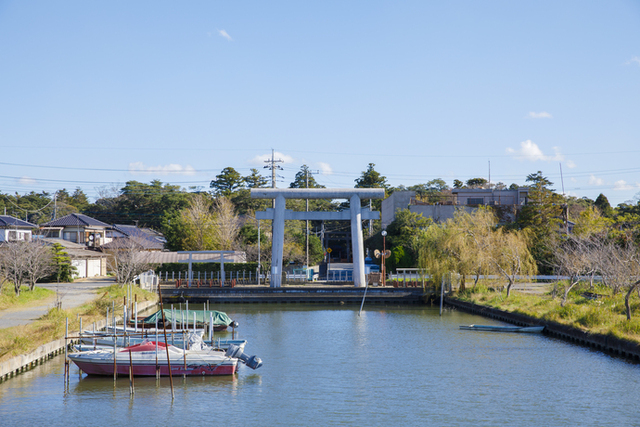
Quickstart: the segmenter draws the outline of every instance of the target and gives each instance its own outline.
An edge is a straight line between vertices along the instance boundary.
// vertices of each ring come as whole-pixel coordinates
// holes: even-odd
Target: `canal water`
[[[50,426],[131,425],[160,426],[229,425],[300,426],[323,425],[395,426],[422,425],[471,426],[515,425],[519,426],[638,425],[637,393],[640,387],[640,365],[541,335],[490,333],[458,330],[461,324],[500,324],[495,321],[455,311],[444,311],[442,318],[435,307],[366,307],[359,317],[357,306],[229,305],[219,307],[240,323],[237,337],[249,340],[245,353],[258,355],[265,364],[254,372],[243,365],[236,376],[174,378],[175,400],[171,401],[169,379],[135,379],[135,396],[130,398],[128,378],[120,378],[114,386],[113,378],[86,377],[72,364],[70,383],[65,391],[62,356],[0,384],[0,421],[3,426],[44,425]]]

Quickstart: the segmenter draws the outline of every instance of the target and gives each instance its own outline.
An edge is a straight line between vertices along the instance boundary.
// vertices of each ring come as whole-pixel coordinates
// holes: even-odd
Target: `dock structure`
[[[271,287],[280,287],[283,264],[284,232],[284,223],[285,219],[294,220],[350,220],[353,259],[353,278],[355,287],[365,287],[364,247],[362,231],[362,220],[369,219],[379,219],[379,212],[374,212],[361,207],[361,199],[383,199],[385,194],[384,188],[363,188],[329,189],[319,188],[305,189],[252,188],[250,197],[258,199],[275,199],[275,208],[260,212],[256,212],[256,219],[272,220],[273,237],[272,242]],[[350,210],[341,212],[296,212],[285,209],[286,199],[348,199],[350,203]]]
[[[283,286],[276,288],[263,285],[208,288],[191,288],[168,286],[162,289],[163,300],[167,303],[178,303],[182,302],[219,304],[232,303],[290,303],[345,304],[361,304],[364,296],[365,288],[349,285],[321,285]],[[366,304],[423,304],[432,292],[426,291],[421,287],[389,287],[373,286],[366,289]]]

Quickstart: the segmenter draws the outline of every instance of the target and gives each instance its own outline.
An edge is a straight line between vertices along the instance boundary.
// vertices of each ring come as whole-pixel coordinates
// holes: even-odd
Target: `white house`
[[[37,225],[18,219],[12,216],[4,215],[0,215],[0,242],[7,241],[30,241],[32,237],[32,230],[38,228]]]

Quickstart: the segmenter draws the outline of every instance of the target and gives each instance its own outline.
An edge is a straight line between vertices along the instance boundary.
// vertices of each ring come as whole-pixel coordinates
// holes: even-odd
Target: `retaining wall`
[[[52,358],[61,353],[64,353],[65,343],[71,344],[73,340],[66,340],[62,338],[40,346],[35,350],[27,354],[14,357],[4,362],[0,362],[0,382],[12,377],[20,373],[28,370]],[[138,311],[141,312],[157,304],[156,302],[150,301],[138,302]],[[106,327],[106,318],[96,322],[96,329],[99,330]],[[77,336],[80,331],[69,331],[69,336]],[[116,318],[117,321],[122,320],[122,316]]]
[[[445,297],[444,303],[455,307],[463,311],[491,318],[520,326],[545,326],[544,333],[550,336],[605,352],[611,354],[636,361],[640,361],[640,344],[608,335],[586,332],[574,327],[550,321],[543,320],[520,314],[507,312],[500,310],[454,299],[455,298]]]

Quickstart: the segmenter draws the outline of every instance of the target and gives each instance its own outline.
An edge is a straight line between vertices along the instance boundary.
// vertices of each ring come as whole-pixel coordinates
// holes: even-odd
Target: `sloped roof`
[[[86,249],[86,245],[77,243],[62,239],[58,238],[42,237],[36,236],[37,240],[41,241],[46,244],[52,246],[57,243],[67,249],[75,249],[82,250]]]
[[[134,248],[144,250],[156,250],[160,251],[164,248],[164,244],[161,242],[144,235],[139,236],[128,236],[115,238],[110,242],[99,246],[103,249],[127,249]]]
[[[164,248],[165,238],[159,233],[155,233],[148,229],[143,229],[130,225],[119,225],[115,224],[113,229],[127,236],[114,239],[113,241],[101,246],[104,248],[110,249],[111,248],[116,249],[122,247],[122,242],[118,243],[114,243],[118,240],[127,239],[135,245],[147,250],[161,250]]]
[[[168,263],[175,263],[181,260],[188,260],[188,254],[179,254],[176,252],[149,252],[144,256],[147,263],[157,264]],[[234,251],[234,254],[225,254],[224,256],[225,262],[229,262],[242,263],[246,262],[246,253],[242,251]],[[217,260],[221,257],[216,254],[193,254],[192,257],[194,263],[195,263],[207,260]]]
[[[109,225],[105,223],[95,219],[83,214],[73,213],[57,219],[46,223],[41,225],[41,227],[59,227],[72,226],[99,227],[109,227]]]
[[[12,227],[27,228],[37,228],[38,226],[34,224],[19,219],[12,216],[4,215],[0,215],[0,228]]]

